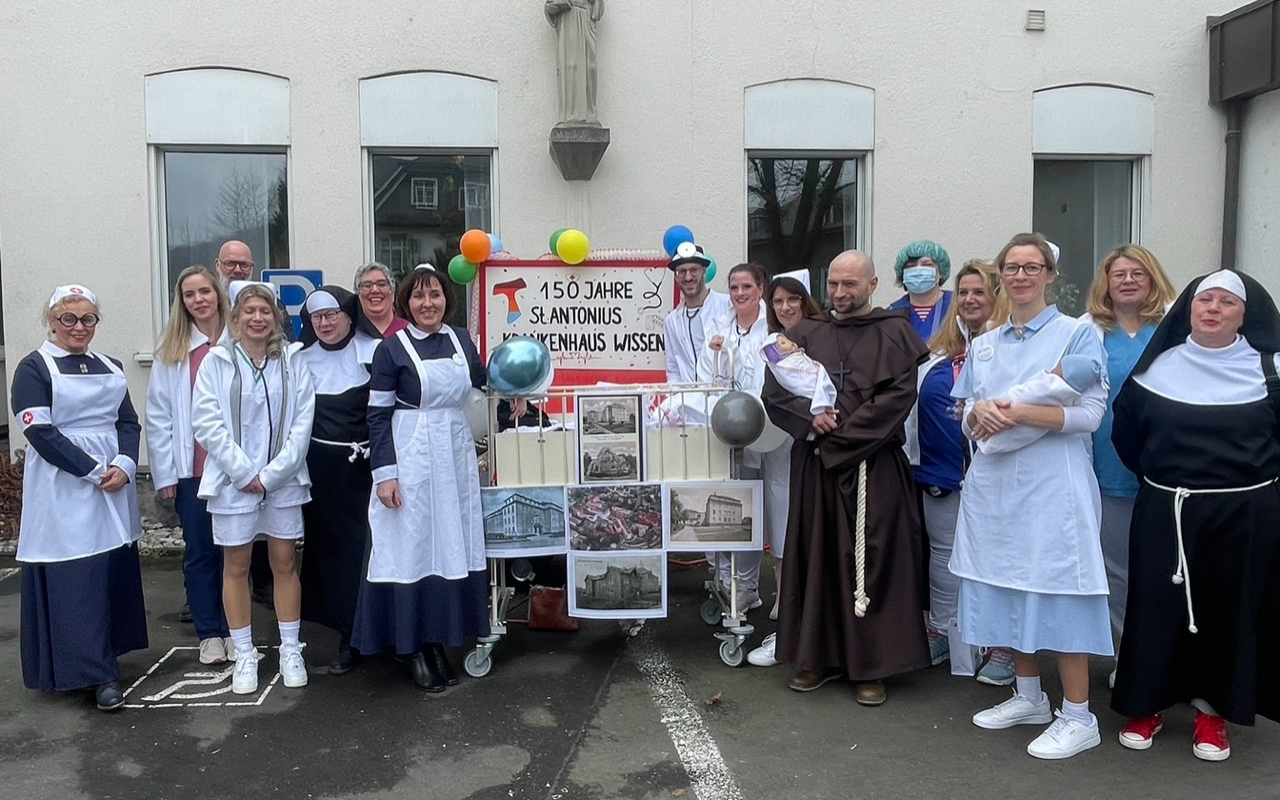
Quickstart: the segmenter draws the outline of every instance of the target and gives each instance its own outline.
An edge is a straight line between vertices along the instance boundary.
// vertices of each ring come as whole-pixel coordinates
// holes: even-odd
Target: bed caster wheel
[[[722,616],[719,602],[713,599],[709,599],[702,604],[700,608],[700,615],[703,622],[709,625],[718,625],[721,621]]]
[[[719,652],[720,658],[724,664],[730,667],[737,667],[741,665],[745,658],[745,649],[740,645],[732,641],[723,641],[720,645]]]
[[[487,675],[491,671],[492,665],[492,659],[487,653],[482,655],[478,650],[473,650],[465,656],[463,664],[465,672],[470,676],[474,678],[481,678]]]

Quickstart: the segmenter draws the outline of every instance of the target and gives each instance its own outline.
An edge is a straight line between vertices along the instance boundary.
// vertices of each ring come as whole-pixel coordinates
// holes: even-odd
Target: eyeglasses
[[[1001,266],[1001,275],[1013,277],[1021,270],[1027,277],[1033,277],[1038,275],[1047,268],[1045,264],[1035,263],[1022,264],[1010,263],[1006,263]]]
[[[100,317],[92,313],[79,316],[69,313],[65,313],[55,318],[61,325],[67,328],[72,328],[78,323],[87,329],[91,329],[95,327],[99,321]]]
[[[357,284],[358,291],[368,292],[374,289],[389,290],[391,285],[389,281],[384,279],[373,281],[362,281]]]
[[[320,323],[331,323],[337,320],[338,316],[341,312],[335,308],[310,314],[310,318],[313,324]]]
[[[225,267],[231,270],[244,270],[251,271],[256,267],[255,262],[251,261],[225,260],[219,260]]]
[[[1122,283],[1127,279],[1131,279],[1135,282],[1143,282],[1149,279],[1149,274],[1144,270],[1137,269],[1130,271],[1111,271],[1108,276],[1111,283]]]
[[[696,266],[694,267],[678,267],[675,271],[677,278],[681,278],[694,276],[702,272],[706,267]]]
[[[802,305],[802,298],[798,296],[793,295],[785,297],[777,296],[772,299],[771,304],[774,308],[789,306],[798,307]]]

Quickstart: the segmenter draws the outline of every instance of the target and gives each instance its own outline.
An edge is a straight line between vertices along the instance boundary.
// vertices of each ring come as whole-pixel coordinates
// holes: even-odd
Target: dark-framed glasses
[[[328,324],[336,321],[341,311],[337,309],[331,309],[310,314],[310,318],[313,324],[323,323]]]
[[[360,292],[368,292],[376,289],[385,290],[389,290],[391,285],[389,281],[384,278],[379,280],[365,280],[358,283],[357,287]]]
[[[256,264],[252,261],[232,260],[222,260],[221,262],[228,270],[243,270],[251,272],[255,268]]]
[[[92,329],[98,324],[100,317],[96,314],[91,313],[80,316],[70,313],[64,313],[55,318],[63,326],[67,328],[72,328],[78,323],[87,329]]]
[[[1013,277],[1020,271],[1029,277],[1033,277],[1038,275],[1045,270],[1046,265],[1041,263],[1029,263],[1025,264],[1009,263],[1004,263],[1001,267],[1001,275]]]

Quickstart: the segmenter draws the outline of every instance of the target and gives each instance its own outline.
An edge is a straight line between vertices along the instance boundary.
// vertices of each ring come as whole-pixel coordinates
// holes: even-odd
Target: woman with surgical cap
[[[1280,349],[1280,315],[1266,289],[1247,275],[1225,269],[1194,280],[1169,310],[1115,401],[1112,438],[1120,459],[1140,480],[1130,534],[1128,601],[1112,707],[1130,719],[1119,735],[1122,746],[1145,751],[1163,727],[1162,711],[1175,704],[1189,702],[1194,707],[1193,756],[1206,761],[1223,761],[1231,754],[1226,722],[1253,726],[1257,715],[1280,721],[1280,528],[1280,424],[1280,392],[1276,354]]]
[[[372,484],[369,450],[368,412],[370,372],[374,351],[381,339],[360,331],[360,304],[356,295],[338,286],[324,286],[308,295],[302,314],[301,348],[295,356],[296,363],[306,366],[315,387],[315,417],[306,461],[312,483],[312,501],[303,507],[306,544],[301,570],[302,618],[335,629],[339,635],[339,651],[329,667],[330,674],[343,675],[354,666],[350,644],[365,552],[369,541],[367,506]]]
[[[907,309],[913,327],[925,342],[930,341],[948,319],[953,293],[942,288],[950,276],[951,264],[948,252],[940,245],[927,239],[908,244],[899,252],[894,266],[897,284],[907,289],[907,294],[889,306],[890,310]]]
[[[137,540],[142,536],[135,481],[141,431],[120,362],[89,349],[101,316],[96,296],[83,285],[58,286],[43,311],[50,339],[20,361],[14,372],[11,401],[19,427],[27,440],[23,474],[22,510],[17,559],[21,565],[21,659],[25,686],[47,692],[93,689],[98,709],[111,712],[124,706],[118,656],[148,646]]]

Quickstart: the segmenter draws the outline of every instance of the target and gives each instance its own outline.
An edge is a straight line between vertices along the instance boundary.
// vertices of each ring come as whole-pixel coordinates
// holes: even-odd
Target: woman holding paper
[[[1017,234],[995,259],[1011,309],[1007,321],[974,339],[952,395],[964,401],[963,430],[979,447],[965,478],[950,568],[959,577],[958,628],[963,641],[974,646],[1013,648],[1017,689],[1011,699],[973,716],[975,726],[997,730],[1023,724],[1052,724],[1026,748],[1030,755],[1045,759],[1065,759],[1101,743],[1096,717],[1089,710],[1088,656],[1113,654],[1107,599],[1107,582],[1099,541],[1100,501],[1090,453],[1090,437],[1102,419],[1107,391],[1103,343],[1092,325],[1064,315],[1046,301],[1046,291],[1056,278],[1056,261],[1043,235]],[[1056,714],[1041,687],[1037,651],[1055,651],[1066,698]]]

